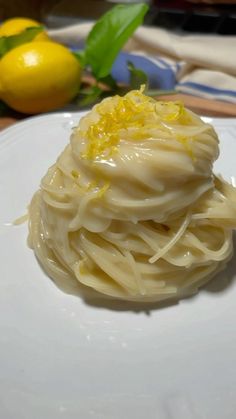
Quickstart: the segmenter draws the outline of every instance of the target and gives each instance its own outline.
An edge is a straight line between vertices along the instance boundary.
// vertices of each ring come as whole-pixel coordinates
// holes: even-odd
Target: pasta
[[[215,274],[225,267],[233,252],[232,231],[236,226],[236,191],[232,186],[213,174],[212,167],[219,154],[218,138],[212,126],[204,122],[178,102],[159,102],[147,96],[141,91],[132,91],[123,97],[116,96],[105,99],[88,113],[73,130],[69,144],[43,178],[40,189],[34,196],[29,208],[29,242],[45,271],[59,284],[73,283],[75,287],[80,286],[114,298],[135,301],[160,301],[171,298],[179,299],[194,293]]]

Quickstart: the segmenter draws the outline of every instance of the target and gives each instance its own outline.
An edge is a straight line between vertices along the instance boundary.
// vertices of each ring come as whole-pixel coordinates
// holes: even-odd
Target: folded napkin
[[[159,28],[141,26],[136,32],[126,45],[124,49],[118,56],[113,66],[112,73],[115,79],[119,82],[123,82],[127,83],[129,79],[129,73],[127,69],[126,62],[131,61],[135,66],[144,70],[147,74],[149,78],[151,88],[168,89],[175,89],[180,92],[187,93],[206,98],[215,99],[236,103],[236,36],[206,35],[181,35]],[[93,24],[90,23],[83,23],[56,30],[49,31],[50,36],[55,40],[65,44],[73,48],[80,47],[84,41]]]

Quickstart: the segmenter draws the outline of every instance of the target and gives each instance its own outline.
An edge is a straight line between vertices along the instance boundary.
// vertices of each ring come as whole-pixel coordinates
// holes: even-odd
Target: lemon
[[[26,18],[13,18],[6,20],[0,27],[0,37],[3,36],[9,36],[18,34],[30,27],[35,27],[40,26],[42,25],[38,22],[34,20]],[[35,41],[43,41],[50,40],[46,32],[44,31],[35,36],[36,37],[32,40]]]
[[[49,111],[63,106],[71,100],[75,96],[78,91],[80,80],[81,69],[78,61],[68,49],[60,44],[48,42],[30,42],[15,48],[3,56],[0,62],[0,99],[16,110],[25,113],[31,114]]]

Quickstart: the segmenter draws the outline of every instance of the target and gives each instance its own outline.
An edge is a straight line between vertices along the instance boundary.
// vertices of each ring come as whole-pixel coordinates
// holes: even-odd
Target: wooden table
[[[179,100],[183,101],[186,106],[187,107],[195,112],[200,115],[210,116],[225,117],[236,117],[236,104],[232,104],[227,102],[211,100],[201,98],[189,95],[183,94],[178,94],[174,95],[170,95],[161,97],[159,95],[158,99],[169,100],[175,100],[173,101]],[[0,117],[0,131],[7,127],[27,117],[25,117],[19,114],[15,113],[9,116]]]

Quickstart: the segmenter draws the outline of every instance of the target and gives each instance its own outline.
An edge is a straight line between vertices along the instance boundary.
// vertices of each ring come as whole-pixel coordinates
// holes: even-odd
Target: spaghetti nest
[[[236,225],[236,191],[232,186],[212,174],[212,166],[219,153],[217,136],[211,125],[205,123],[197,116],[184,108],[183,104],[176,102],[160,102],[147,97],[140,91],[132,91],[123,97],[116,96],[106,99],[92,109],[80,122],[78,127],[74,128],[69,144],[42,180],[40,190],[34,195],[29,210],[29,235],[30,243],[45,270],[60,285],[68,281],[94,289],[100,293],[116,298],[137,301],[159,301],[173,297],[178,299],[193,293],[223,267],[232,255],[232,230]]]

